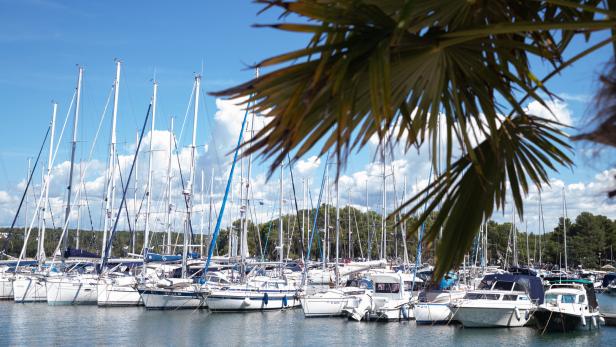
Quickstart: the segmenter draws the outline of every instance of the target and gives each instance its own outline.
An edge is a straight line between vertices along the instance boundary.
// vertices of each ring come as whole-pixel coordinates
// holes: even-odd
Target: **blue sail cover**
[[[544,293],[543,284],[541,278],[535,276],[531,276],[519,274],[493,274],[489,275],[485,275],[481,282],[489,286],[496,281],[514,282],[524,287],[526,291],[532,300],[538,304],[542,304],[544,300]]]
[[[182,255],[160,255],[162,254],[148,252],[145,258],[145,262],[172,262],[181,261],[182,259]],[[200,258],[200,254],[195,252],[190,252],[192,253],[188,253],[188,259],[198,259]]]
[[[100,258],[100,255],[80,249],[74,249],[69,247],[64,253],[64,258],[68,259],[69,258],[73,257],[88,258]]]

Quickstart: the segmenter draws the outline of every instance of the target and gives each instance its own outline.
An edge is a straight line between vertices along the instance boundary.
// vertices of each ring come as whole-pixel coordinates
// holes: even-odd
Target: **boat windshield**
[[[498,281],[497,280],[494,284],[492,289],[495,290],[502,290],[509,291],[513,288],[514,282]]]
[[[377,283],[375,292],[378,293],[398,293],[400,290],[400,284],[398,283]]]
[[[545,303],[554,304],[556,304],[558,299],[558,296],[555,294],[546,294],[544,300]]]
[[[476,293],[468,293],[465,295],[465,299],[474,300],[499,300],[500,296],[499,294]]]
[[[566,294],[565,294],[561,296],[561,302],[564,303],[575,303],[575,299],[576,295]]]

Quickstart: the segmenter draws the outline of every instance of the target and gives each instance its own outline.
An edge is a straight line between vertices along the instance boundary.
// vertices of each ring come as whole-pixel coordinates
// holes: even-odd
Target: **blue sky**
[[[205,92],[223,89],[251,78],[254,74],[246,66],[270,56],[305,46],[306,36],[250,26],[256,23],[272,23],[278,20],[279,12],[269,11],[257,16],[261,7],[247,1],[185,1],[180,3],[159,1],[77,1],[32,0],[12,1],[0,0],[0,92],[2,96],[0,144],[0,194],[0,211],[0,225],[8,224],[20,192],[18,186],[25,174],[27,157],[35,156],[50,118],[52,99],[59,103],[58,122],[63,121],[76,83],[76,63],[85,67],[82,115],[80,122],[78,156],[82,161],[86,156],[114,77],[114,58],[123,60],[118,126],[118,139],[121,153],[128,156],[134,142],[136,129],[140,126],[151,94],[151,82],[154,76],[159,83],[159,110],[156,129],[166,130],[172,114],[181,125],[188,102],[195,73],[203,70],[203,88]],[[614,151],[601,149],[598,158],[588,155],[596,147],[576,145],[576,167],[554,175],[555,185],[547,199],[548,226],[558,217],[560,189],[563,185],[571,196],[569,216],[587,208],[616,219],[616,208],[613,201],[607,201],[602,193],[614,171],[605,171],[614,165]],[[588,57],[550,82],[548,86],[564,99],[556,106],[572,119],[573,125],[582,125],[592,113],[591,99],[597,86],[597,78],[611,54],[609,47]],[[198,143],[212,148],[216,141],[220,147],[214,160],[212,154],[203,156],[200,165],[208,173],[211,161],[225,162],[221,157],[235,140],[232,125],[236,124],[241,110],[207,95],[200,116]],[[370,145],[350,161],[343,182],[353,191],[352,204],[362,204],[361,191],[366,177],[378,167],[371,164],[375,147]],[[394,171],[399,170],[398,185],[406,175],[410,185],[428,179],[425,155],[400,155]],[[298,178],[312,177],[313,196],[316,201],[323,160],[316,166],[305,160],[298,169]],[[109,127],[106,122],[100,144],[96,146],[95,158],[104,163]],[[58,164],[68,160],[69,146],[65,136],[59,154]],[[550,70],[540,62],[533,62],[537,76],[542,76]],[[374,206],[378,206],[377,184],[371,184],[371,196]],[[264,182],[263,166],[256,167],[257,182]],[[579,39],[574,43],[572,52],[586,45]],[[64,182],[58,178],[58,200]],[[531,193],[528,202],[531,209],[535,201]],[[104,173],[104,166],[97,165],[100,174]],[[184,136],[182,145],[188,144],[188,136]],[[497,218],[508,220],[507,214]],[[96,179],[96,171],[89,178]]]

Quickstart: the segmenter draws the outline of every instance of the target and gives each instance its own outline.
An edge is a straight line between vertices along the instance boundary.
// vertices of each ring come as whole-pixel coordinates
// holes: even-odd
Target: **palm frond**
[[[559,71],[570,63],[563,61],[563,53],[575,35],[581,34],[587,37],[597,30],[613,28],[616,24],[614,14],[603,7],[600,0],[562,1],[488,0],[306,0],[300,1],[260,0],[265,7],[282,9],[284,16],[291,14],[303,17],[307,23],[270,25],[276,29],[313,35],[305,48],[264,60],[256,66],[279,68],[243,84],[212,94],[232,98],[244,98],[246,106],[269,117],[269,123],[247,143],[245,154],[257,153],[265,160],[271,160],[272,171],[289,155],[295,161],[317,147],[322,155],[331,151],[337,156],[340,170],[351,152],[361,148],[375,135],[384,144],[402,144],[407,149],[428,144],[436,154],[441,135],[445,152],[445,169],[428,200],[419,195],[411,200],[416,211],[422,200],[434,207],[444,199],[438,217],[444,229],[439,269],[452,266],[466,248],[453,251],[451,237],[472,235],[476,222],[504,205],[506,180],[511,181],[511,192],[518,211],[522,213],[522,198],[532,184],[539,186],[547,182],[547,170],[570,164],[565,141],[552,123],[526,115],[520,93],[547,106],[540,92],[552,95],[544,83],[531,71],[530,57],[542,59]],[[483,192],[489,195],[474,201],[473,217],[457,226],[450,222],[458,219],[469,194],[475,197]],[[446,133],[439,135],[441,117],[445,123]],[[437,156],[432,156],[432,166],[438,167]],[[602,46],[595,45],[587,50],[586,55]],[[454,158],[454,149],[460,149],[462,156]],[[453,255],[444,256],[448,249]]]

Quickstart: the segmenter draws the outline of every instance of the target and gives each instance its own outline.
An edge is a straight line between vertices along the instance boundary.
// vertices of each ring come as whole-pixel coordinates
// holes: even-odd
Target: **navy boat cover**
[[[514,282],[522,286],[528,294],[533,301],[539,303],[537,304],[542,304],[544,300],[544,290],[542,281],[540,277],[518,274],[492,274],[490,275],[486,275],[482,280],[482,285],[484,284],[490,287],[495,281]]]

